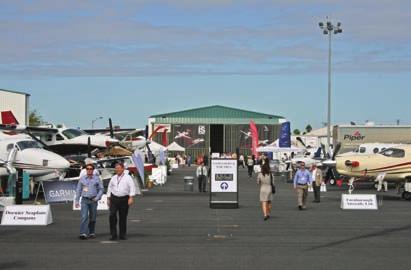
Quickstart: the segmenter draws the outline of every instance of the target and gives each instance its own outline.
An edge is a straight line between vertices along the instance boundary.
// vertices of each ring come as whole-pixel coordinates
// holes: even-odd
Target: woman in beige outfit
[[[271,214],[272,204],[272,191],[271,178],[272,178],[269,165],[269,161],[265,159],[265,161],[261,167],[261,173],[259,173],[257,179],[257,183],[260,187],[260,199],[262,210],[264,215],[264,219],[265,221],[269,219]]]

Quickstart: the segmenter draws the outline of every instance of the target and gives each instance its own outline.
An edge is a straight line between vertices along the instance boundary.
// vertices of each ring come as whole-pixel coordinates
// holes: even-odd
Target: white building
[[[20,125],[28,125],[29,121],[29,102],[30,94],[9,90],[0,89],[0,112],[7,111],[12,111],[14,115],[18,121]]]

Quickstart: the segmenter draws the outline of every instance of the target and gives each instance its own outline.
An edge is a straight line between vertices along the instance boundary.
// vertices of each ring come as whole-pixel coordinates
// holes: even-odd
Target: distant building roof
[[[310,132],[304,135],[304,136],[321,137],[326,137],[327,135],[327,127],[324,127],[319,129],[313,130]],[[331,126],[330,129],[331,134],[332,134],[333,126]]]
[[[8,92],[18,94],[29,96],[31,95],[29,94],[24,92],[12,90],[2,89],[0,89],[0,91]]]
[[[255,124],[278,124],[285,118],[281,116],[250,111],[218,105],[214,105],[212,106],[204,107],[181,111],[154,115],[149,118],[154,118],[156,123],[171,124],[248,124],[251,119],[257,123]]]

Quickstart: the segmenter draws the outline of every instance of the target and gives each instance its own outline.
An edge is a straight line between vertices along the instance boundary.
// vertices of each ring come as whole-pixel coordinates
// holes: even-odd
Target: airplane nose
[[[69,168],[70,164],[66,159],[59,155],[55,153],[42,149],[27,149],[23,151],[22,152],[22,162],[35,165],[47,167],[54,169],[61,170],[65,170]]]
[[[49,167],[60,170],[64,170],[69,168],[70,166],[70,164],[68,160],[57,154],[50,152],[49,151],[49,155],[47,157],[49,163],[48,166]]]

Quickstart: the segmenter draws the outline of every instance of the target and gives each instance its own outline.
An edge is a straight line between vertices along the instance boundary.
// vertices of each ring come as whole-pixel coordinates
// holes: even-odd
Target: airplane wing
[[[92,135],[99,134],[104,133],[102,134],[110,133],[110,129],[106,128],[107,129],[85,129],[84,131],[89,134]],[[143,131],[145,130],[134,129],[131,128],[127,129],[115,129],[113,130],[115,134],[126,134],[131,133],[137,131]]]

